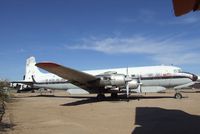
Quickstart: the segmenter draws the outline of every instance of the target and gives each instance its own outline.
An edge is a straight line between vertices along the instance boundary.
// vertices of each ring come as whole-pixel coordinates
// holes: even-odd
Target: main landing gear
[[[105,98],[105,94],[101,93],[97,94],[97,97],[96,97],[98,101],[102,101],[105,100],[106,96]],[[111,98],[114,99],[118,98],[118,94],[116,93],[111,93]]]
[[[182,99],[182,94],[178,92],[176,92],[174,96],[175,99]]]
[[[100,101],[104,100],[105,99],[105,95],[101,93],[97,95],[97,100]]]
[[[111,93],[111,98],[116,98],[114,99],[118,98],[118,94],[116,93]]]

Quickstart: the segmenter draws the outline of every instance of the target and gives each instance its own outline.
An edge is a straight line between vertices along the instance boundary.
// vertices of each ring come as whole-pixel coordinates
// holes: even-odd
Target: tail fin
[[[42,75],[42,74],[36,66],[35,67],[36,62],[35,57],[31,57],[27,59],[26,62],[25,77],[24,76],[25,79],[23,80],[28,81],[32,81],[32,76],[36,76],[37,74],[37,76]]]

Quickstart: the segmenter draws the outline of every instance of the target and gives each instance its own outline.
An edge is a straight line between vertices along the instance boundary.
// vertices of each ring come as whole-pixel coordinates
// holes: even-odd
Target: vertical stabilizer
[[[27,59],[26,62],[25,77],[25,79],[23,80],[28,81],[32,81],[32,76],[38,76],[42,74],[36,66],[35,67],[36,62],[35,57],[31,57]]]

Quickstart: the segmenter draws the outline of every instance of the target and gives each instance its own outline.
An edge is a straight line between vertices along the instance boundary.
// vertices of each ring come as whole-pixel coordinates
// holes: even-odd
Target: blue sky
[[[31,56],[35,56],[37,61],[52,61],[74,68],[81,70],[134,66],[158,65],[163,64],[169,65],[173,64],[182,68],[186,71],[200,74],[200,64],[199,60],[200,54],[200,12],[195,12],[179,17],[175,17],[173,13],[172,0],[167,0],[163,1],[159,0],[148,1],[144,0],[16,0],[0,0],[0,55],[1,59],[0,66],[0,79],[21,80],[25,70],[25,60]]]

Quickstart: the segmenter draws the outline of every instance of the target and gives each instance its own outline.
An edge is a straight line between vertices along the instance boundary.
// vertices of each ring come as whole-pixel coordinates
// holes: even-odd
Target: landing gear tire
[[[111,98],[118,98],[118,94],[116,93],[111,93]]]
[[[129,102],[130,101],[129,98],[129,94],[126,98],[127,100],[125,101]]]
[[[182,94],[180,93],[175,93],[174,98],[177,99],[182,99]]]
[[[97,100],[100,101],[104,100],[105,99],[105,95],[103,94],[98,94],[97,96]]]

